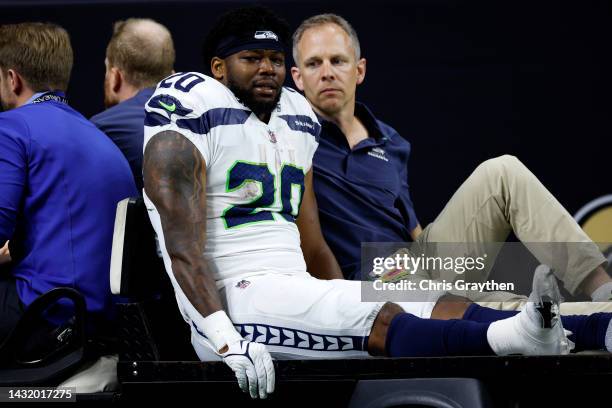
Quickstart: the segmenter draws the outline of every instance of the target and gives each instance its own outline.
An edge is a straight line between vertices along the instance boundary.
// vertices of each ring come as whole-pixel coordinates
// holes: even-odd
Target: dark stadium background
[[[459,185],[482,160],[505,153],[516,155],[532,170],[572,213],[594,198],[612,192],[611,172],[612,132],[611,75],[612,2],[585,0],[580,2],[530,1],[521,0],[511,2],[442,0],[392,1],[378,0],[369,3],[304,1],[262,3],[270,6],[286,18],[294,29],[303,18],[322,12],[334,12],[345,16],[357,29],[368,65],[366,81],[359,89],[358,98],[369,105],[379,117],[393,126],[412,143],[411,178],[412,193],[422,225],[432,221]],[[130,17],[150,17],[166,25],[173,33],[177,51],[176,71],[201,70],[200,51],[201,41],[211,23],[221,13],[244,2],[193,1],[189,2],[41,1],[0,1],[0,23],[37,20],[57,22],[70,31],[75,52],[75,62],[69,93],[71,104],[88,117],[103,109],[103,84],[105,46],[111,35],[113,21]]]
[[[608,0],[559,1],[555,0],[439,0],[303,1],[262,2],[286,18],[294,29],[305,17],[329,11],[346,17],[358,31],[364,57],[368,59],[366,81],[358,90],[358,99],[368,104],[377,116],[391,125],[412,143],[410,178],[413,199],[423,227],[433,220],[464,179],[482,160],[503,154],[514,154],[524,162],[572,214],[592,199],[612,193],[612,2]],[[392,378],[399,376],[473,376],[482,380],[495,399],[517,402],[497,406],[590,406],[609,399],[611,364],[610,356],[478,358],[387,360],[381,359],[334,361],[291,362],[278,366],[278,379],[289,380],[276,387],[276,406],[342,406],[347,403],[357,378]],[[173,34],[177,52],[176,71],[201,70],[200,50],[202,39],[213,21],[224,11],[248,3],[241,1],[0,0],[0,24],[27,21],[49,21],[61,24],[70,32],[76,59],[68,94],[71,105],[88,117],[102,110],[105,48],[116,20],[132,17],[150,17],[166,25]],[[222,397],[226,406],[237,406],[242,396],[226,366],[177,364],[156,369],[155,362],[139,362],[139,378],[127,359],[121,368],[122,400],[136,406],[149,402],[175,402],[193,397],[214,405]],[[173,348],[176,335],[164,325],[163,331]],[[201,381],[223,374],[226,382]],[[530,279],[518,291],[529,291]],[[161,323],[168,307],[161,305]],[[172,351],[191,353],[187,346]],[[146,381],[147,374],[163,382]]]

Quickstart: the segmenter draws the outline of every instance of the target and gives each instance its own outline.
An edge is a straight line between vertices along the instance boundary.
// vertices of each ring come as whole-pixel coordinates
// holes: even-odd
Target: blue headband
[[[261,49],[285,52],[285,47],[279,40],[278,36],[274,32],[270,31],[261,30],[240,35],[234,35],[226,37],[219,42],[215,50],[214,55],[220,58],[225,58],[231,55],[244,50],[250,50]]]

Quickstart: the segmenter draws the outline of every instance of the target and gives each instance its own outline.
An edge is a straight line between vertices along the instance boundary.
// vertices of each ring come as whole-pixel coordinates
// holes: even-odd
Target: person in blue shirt
[[[465,243],[468,248],[477,248],[480,243],[504,242],[511,231],[522,241],[545,243],[556,242],[581,244],[567,246],[567,259],[533,251],[540,262],[551,265],[572,294],[584,292],[595,300],[611,299],[612,281],[605,270],[606,259],[568,213],[533,174],[516,158],[508,155],[486,161],[480,165],[458,190],[435,221],[421,229],[412,203],[408,181],[408,163],[411,145],[392,128],[376,118],[368,108],[355,100],[356,87],[365,80],[366,60],[360,56],[360,47],[356,32],[344,18],[332,14],[322,14],[304,20],[293,35],[293,55],[296,66],[292,68],[292,76],[298,88],[303,92],[322,122],[319,146],[313,160],[315,189],[324,236],[348,279],[366,279],[361,270],[361,242],[406,242],[412,239],[422,246],[438,242]]]
[[[144,105],[153,93],[156,84],[164,78],[174,73],[175,51],[171,33],[162,25],[150,19],[141,19],[131,18],[124,21],[117,21],[114,25],[113,34],[107,47],[105,63],[106,69],[104,84],[104,101],[106,110],[89,119],[117,145],[129,162],[139,193],[142,194],[143,182],[142,178],[143,134],[145,112]]]
[[[0,115],[0,247],[9,242],[10,255],[4,252],[2,259],[11,261],[0,278],[0,338],[7,336],[27,306],[39,296],[56,287],[72,287],[84,295],[88,311],[94,316],[109,317],[113,312],[109,280],[110,258],[116,205],[119,200],[138,194],[127,162],[117,147],[89,121],[69,106],[65,95],[73,62],[73,54],[68,33],[56,24],[24,23],[0,26],[0,102],[4,111]]]

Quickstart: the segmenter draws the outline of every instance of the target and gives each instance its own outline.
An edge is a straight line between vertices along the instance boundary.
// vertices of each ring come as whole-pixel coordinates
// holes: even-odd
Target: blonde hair
[[[4,70],[13,69],[20,74],[34,92],[50,90],[57,90],[66,91],[70,78],[73,61],[73,52],[69,36],[66,30],[56,24],[46,23],[31,22],[27,23],[4,25],[0,26],[0,67]]]

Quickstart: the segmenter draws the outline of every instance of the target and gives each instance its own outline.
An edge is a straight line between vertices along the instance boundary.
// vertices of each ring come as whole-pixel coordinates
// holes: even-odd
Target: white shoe
[[[526,305],[522,309],[520,313],[510,318],[494,322],[489,327],[487,338],[494,352],[499,355],[519,354],[528,355],[551,355],[568,354],[575,345],[567,337],[567,333],[563,328],[559,311],[559,305],[562,300],[556,281],[551,269],[545,265],[541,265],[536,269],[533,284],[533,290]]]

